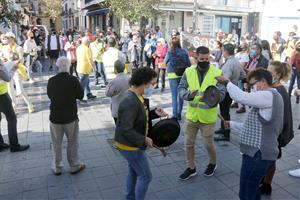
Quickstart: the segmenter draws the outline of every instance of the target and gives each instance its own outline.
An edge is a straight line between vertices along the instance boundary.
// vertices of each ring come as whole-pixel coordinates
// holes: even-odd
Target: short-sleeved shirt
[[[77,69],[78,73],[85,74],[89,74],[91,73],[93,68],[91,64],[90,65],[90,61],[92,57],[91,49],[87,46],[82,44],[78,47],[76,52],[77,62]]]

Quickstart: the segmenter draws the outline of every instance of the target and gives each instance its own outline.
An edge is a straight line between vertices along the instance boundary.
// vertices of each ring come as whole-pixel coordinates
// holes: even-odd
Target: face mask
[[[296,51],[300,51],[300,48],[296,48]]]
[[[151,83],[147,88],[144,89],[144,95],[149,96],[153,93],[154,89],[154,87]]]
[[[4,39],[3,41],[2,39],[2,44],[4,44],[4,45],[8,44],[8,40]]]
[[[207,70],[210,64],[210,62],[206,61],[201,61],[203,62],[198,61],[198,65],[200,68],[205,70],[206,68]]]
[[[256,50],[251,50],[250,55],[251,59],[252,58],[256,57],[257,53]]]
[[[251,92],[257,92],[257,85],[256,84],[251,88]]]
[[[34,37],[31,37],[31,39],[34,39]]]

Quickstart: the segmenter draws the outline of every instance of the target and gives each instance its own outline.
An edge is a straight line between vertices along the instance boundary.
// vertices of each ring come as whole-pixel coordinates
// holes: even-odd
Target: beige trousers
[[[69,164],[71,168],[71,172],[76,170],[80,167],[80,163],[78,157],[78,137],[79,129],[78,120],[76,120],[68,124],[55,124],[50,122],[50,129],[53,147],[53,160],[52,169],[56,171],[60,170],[63,166],[62,161],[62,143],[64,134],[66,134],[67,140],[67,159]]]
[[[194,169],[195,167],[195,143],[198,131],[200,130],[203,138],[203,144],[208,153],[209,159],[209,163],[214,164],[216,164],[216,151],[213,138],[215,124],[204,124],[199,122],[195,123],[188,120],[186,121],[185,138],[186,157],[187,161],[187,167]]]

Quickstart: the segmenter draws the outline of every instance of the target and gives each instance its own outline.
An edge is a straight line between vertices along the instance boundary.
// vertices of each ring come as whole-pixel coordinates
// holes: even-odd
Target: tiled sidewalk
[[[80,157],[87,165],[87,169],[77,175],[69,175],[65,151],[63,156],[65,167],[62,175],[57,177],[52,174],[50,167],[52,157],[49,129],[48,111],[49,102],[46,95],[46,77],[31,86],[26,83],[26,88],[38,111],[32,114],[27,114],[23,102],[18,114],[18,123],[19,139],[21,143],[28,143],[32,146],[29,151],[13,154],[7,151],[0,153],[0,200],[19,199],[37,200],[50,199],[123,199],[127,172],[127,163],[111,145],[111,139],[114,135],[114,127],[109,108],[109,99],[104,98],[104,90],[93,86],[97,99],[79,107],[80,127]],[[146,199],[161,199],[165,200],[172,199],[202,200],[215,199],[238,199],[239,178],[241,159],[238,144],[238,137],[233,134],[232,143],[220,142],[216,143],[218,154],[218,168],[214,176],[209,178],[203,176],[202,174],[207,164],[207,155],[201,143],[201,136],[197,140],[197,150],[196,157],[198,176],[184,182],[178,180],[178,176],[185,170],[185,158],[183,140],[183,133],[177,142],[168,149],[168,156],[164,158],[156,149],[147,151],[154,179],[152,180]],[[297,161],[300,156],[300,137],[298,129],[295,138],[283,151],[283,156],[277,163],[277,171],[273,183],[273,192],[271,197],[266,199],[280,199],[285,200],[300,199],[300,179],[293,178],[288,175],[288,170],[300,166]],[[158,92],[151,96],[151,106],[161,105],[170,113],[171,109],[171,96],[168,89],[164,94]],[[293,99],[294,124],[296,128],[300,120],[300,108]],[[247,114],[236,115],[232,109],[232,118],[241,122]],[[2,119],[1,129],[7,142],[6,122]]]

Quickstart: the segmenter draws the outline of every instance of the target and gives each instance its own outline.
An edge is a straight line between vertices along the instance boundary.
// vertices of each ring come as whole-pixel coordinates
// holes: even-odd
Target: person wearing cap
[[[115,123],[116,125],[117,120],[119,104],[123,100],[125,93],[129,88],[129,78],[124,72],[125,67],[125,63],[124,63],[119,60],[117,60],[114,65],[114,69],[116,76],[112,81],[110,81],[106,88],[106,96],[111,98],[111,113]]]
[[[230,43],[228,43],[223,45],[223,56],[225,59],[225,63],[221,65],[221,69],[223,73],[223,75],[230,79],[233,84],[238,85],[238,81],[240,80],[240,76],[243,71],[238,60],[234,57],[235,49],[234,45]],[[220,103],[220,113],[223,118],[228,121],[230,120],[230,106],[232,102],[232,100],[228,92],[226,92],[224,100]],[[215,137],[215,141],[229,141],[230,139],[230,130],[225,130],[223,123],[221,121],[221,128],[217,131],[215,133],[220,135]]]
[[[80,83],[85,92],[85,94],[87,97],[87,99],[92,99],[96,98],[96,96],[92,94],[90,89],[89,82],[89,76],[94,70],[95,72],[95,65],[92,58],[92,53],[90,47],[89,48],[90,43],[89,39],[86,36],[82,38],[82,40],[81,45],[77,47],[76,53],[77,61],[77,72],[79,73],[80,79]]]
[[[9,142],[8,146],[4,141],[2,136],[0,132],[0,151],[4,149],[10,148],[11,153],[12,152],[18,152],[27,150],[31,146],[27,145],[20,145],[18,140],[17,129],[17,120],[16,115],[12,106],[11,99],[9,96],[8,91],[8,86],[9,82],[12,78],[13,74],[17,69],[18,65],[14,65],[11,69],[8,70],[0,60],[0,122],[1,120],[1,114],[2,112],[5,116],[7,121],[7,126]]]
[[[13,107],[16,112],[17,106],[17,101],[16,97],[17,95],[21,95],[26,103],[28,108],[28,112],[30,113],[34,112],[34,107],[26,93],[23,87],[23,83],[22,79],[27,79],[28,77],[25,67],[23,64],[24,57],[23,56],[23,48],[17,45],[15,41],[15,35],[11,32],[4,34],[8,41],[8,45],[5,46],[2,51],[3,55],[5,59],[9,63],[14,62],[18,62],[19,67],[17,71],[13,74],[13,77],[10,82],[8,90],[10,96],[12,100]],[[21,69],[23,66],[23,72]]]
[[[52,170],[55,175],[61,175],[62,171],[62,143],[64,134],[66,134],[67,140],[67,159],[69,163],[71,169],[70,171],[72,175],[81,171],[85,168],[85,164],[79,161],[78,152],[78,147],[79,121],[77,111],[78,113],[76,99],[82,100],[84,96],[84,92],[77,78],[69,74],[69,69],[72,61],[65,57],[61,57],[57,60],[56,65],[58,68],[58,74],[53,77],[49,79],[47,87],[47,94],[50,100],[50,130],[53,147],[53,157]]]
[[[164,60],[167,54],[168,48],[164,39],[163,38],[159,38],[158,40],[157,38],[157,47],[155,53],[154,52],[155,58],[155,67],[158,74],[155,89],[159,88],[159,79],[161,76],[161,84],[162,86],[161,91],[163,92],[165,88],[165,81],[166,67],[167,67],[165,63],[164,64]]]
[[[114,65],[115,61],[119,60],[123,63],[125,63],[126,60],[125,57],[121,51],[116,48],[116,43],[117,45],[116,39],[113,37],[108,37],[107,42],[108,49],[104,52],[102,60],[106,73],[108,79],[110,79],[115,78],[114,69]]]
[[[215,78],[221,75],[222,71],[210,64],[210,52],[208,48],[203,46],[197,47],[197,58],[198,62],[197,65],[193,65],[185,70],[178,87],[179,92],[179,96],[188,102],[186,114],[186,127],[184,132],[185,140],[185,147],[187,163],[187,168],[179,177],[180,180],[186,180],[197,174],[195,163],[195,148],[196,136],[200,128],[204,146],[208,153],[209,162],[203,176],[213,176],[217,167],[217,163],[216,151],[213,138],[214,138],[214,128],[217,121],[218,110],[217,103],[223,100],[225,95],[225,87],[217,82]],[[211,86],[217,87],[220,94],[218,99],[213,100],[217,102],[215,106],[209,105],[203,101],[204,93],[206,89]]]
[[[38,53],[39,48],[36,44],[36,43],[34,39],[34,34],[30,31],[28,31],[27,34],[27,39],[24,44],[24,52],[27,56],[26,57],[26,62],[27,71],[30,83],[34,83],[34,81],[32,75],[32,67],[35,61],[38,61],[37,64],[39,65],[40,71],[42,67],[39,61],[37,59],[38,57]]]

